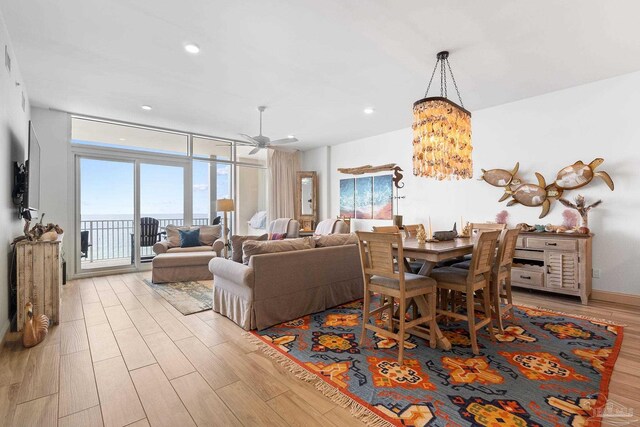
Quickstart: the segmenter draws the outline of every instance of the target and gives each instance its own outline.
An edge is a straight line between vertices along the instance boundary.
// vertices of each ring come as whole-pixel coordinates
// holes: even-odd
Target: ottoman
[[[209,271],[208,266],[209,261],[217,256],[214,251],[204,251],[202,252],[188,252],[166,253],[160,254],[154,257],[152,263],[152,283],[162,283],[177,282],[193,280],[213,280],[213,274]]]

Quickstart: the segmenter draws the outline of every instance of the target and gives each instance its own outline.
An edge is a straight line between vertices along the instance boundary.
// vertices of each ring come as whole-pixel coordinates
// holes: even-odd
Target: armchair
[[[286,238],[298,238],[300,230],[300,224],[298,220],[285,218],[281,218],[271,222],[267,230],[269,234],[278,233],[286,233]]]

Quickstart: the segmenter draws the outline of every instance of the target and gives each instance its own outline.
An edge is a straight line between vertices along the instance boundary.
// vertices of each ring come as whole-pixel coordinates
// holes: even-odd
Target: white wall
[[[70,118],[67,113],[34,107],[31,110],[32,123],[38,135],[42,158],[41,177],[40,211],[45,213],[45,222],[51,222],[59,224],[65,232],[62,245],[63,255],[67,263],[67,274],[69,277],[74,270],[73,244],[75,233],[73,219],[73,193],[74,189],[73,176],[73,165],[70,156],[70,146],[68,142],[70,137]]]
[[[412,133],[409,128],[347,143],[332,146],[325,171],[330,175],[330,206],[328,217],[339,214],[339,180],[348,176],[337,173],[336,168],[395,162],[403,168],[405,188],[399,193],[407,197],[399,204],[405,223],[425,223],[430,215],[435,230],[449,229],[461,216],[470,221],[492,221],[500,210],[508,209],[510,226],[523,222],[531,224],[561,224],[564,207],[555,201],[547,218],[538,219],[541,209],[520,206],[506,207],[506,202],[497,203],[503,191],[479,180],[480,169],[502,168],[511,170],[516,162],[520,161],[520,176],[528,182],[537,182],[533,172],[539,172],[551,183],[559,169],[578,160],[589,162],[598,156],[606,159],[599,169],[609,172],[615,183],[615,191],[611,192],[602,181],[596,179],[587,187],[565,193],[567,199],[583,193],[589,201],[603,199],[603,204],[591,212],[590,224],[594,237],[593,268],[601,270],[601,278],[593,281],[594,289],[639,295],[640,256],[640,228],[637,220],[640,209],[640,132],[636,94],[640,93],[640,72],[593,83],[474,112],[472,117],[475,179],[464,181],[437,181],[412,176]],[[305,165],[311,165],[316,149],[305,153]],[[357,228],[369,229],[373,221],[357,221]],[[322,156],[317,167],[322,167]]]
[[[6,28],[4,18],[0,12],[0,165],[0,199],[2,200],[0,210],[0,340],[4,335],[10,325],[9,312],[9,281],[11,261],[11,249],[10,242],[16,237],[22,234],[22,228],[23,222],[19,219],[17,209],[12,203],[13,161],[23,162],[27,156],[29,105],[26,91],[20,73],[18,64]],[[5,46],[7,46],[11,60],[11,73],[5,66],[4,56]],[[21,107],[23,94],[25,98],[25,108]]]

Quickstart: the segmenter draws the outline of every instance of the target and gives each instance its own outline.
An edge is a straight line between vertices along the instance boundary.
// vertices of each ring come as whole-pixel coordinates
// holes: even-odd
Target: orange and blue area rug
[[[508,322],[503,334],[497,334],[495,343],[491,341],[486,330],[479,337],[481,355],[473,356],[465,323],[452,322],[441,326],[443,333],[452,343],[451,351],[431,349],[425,340],[408,334],[405,340],[405,365],[397,364],[397,342],[368,331],[364,346],[359,346],[362,303],[357,301],[262,330],[249,333],[252,341],[261,344],[261,348],[300,378],[313,383],[327,396],[342,406],[351,408],[352,414],[370,426],[513,426],[528,427],[551,426],[599,426],[606,401],[611,374],[622,343],[623,327],[606,321],[595,320],[534,308],[516,307],[516,322]]]

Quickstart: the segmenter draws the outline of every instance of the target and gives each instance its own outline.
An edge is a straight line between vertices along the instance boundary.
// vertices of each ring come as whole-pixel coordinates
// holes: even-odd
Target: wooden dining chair
[[[421,224],[415,224],[411,225],[404,225],[403,228],[405,235],[406,238],[416,238],[416,236],[419,230],[423,225]]]
[[[488,231],[501,231],[505,229],[506,228],[506,224],[491,223],[471,223],[471,230],[473,234],[473,232]]]
[[[417,325],[428,323],[430,332],[430,348],[436,348],[436,282],[430,277],[406,273],[402,263],[397,264],[397,271],[394,265],[394,248],[396,248],[398,257],[403,258],[403,250],[402,239],[399,233],[387,233],[365,232],[357,231],[364,285],[363,321],[360,345],[363,345],[367,330],[371,330],[385,337],[396,340],[398,347],[398,361],[402,366],[404,357],[404,341],[405,331]],[[405,317],[409,303],[414,298],[426,298],[427,313],[421,313],[408,322]],[[371,316],[388,310],[389,320],[387,324],[387,329],[368,323]],[[370,311],[371,294],[375,292],[385,296],[387,300],[382,306]],[[394,333],[394,299],[398,300],[399,304],[398,317],[398,332]]]
[[[399,233],[400,231],[398,226],[394,225],[390,226],[375,226],[373,227],[373,231],[379,233]]]
[[[485,231],[480,233],[474,244],[471,264],[469,270],[450,267],[445,267],[434,270],[431,275],[437,282],[438,291],[450,293],[457,295],[462,296],[466,301],[466,314],[461,314],[456,311],[454,306],[441,306],[437,312],[451,318],[467,321],[473,353],[479,354],[477,339],[477,331],[483,327],[487,326],[491,339],[494,339],[491,311],[490,291],[491,275],[496,246],[501,231]],[[474,294],[478,291],[482,291],[482,308],[483,316],[479,322],[476,318],[475,301]]]
[[[503,322],[503,316],[510,313],[511,317],[515,319],[512,296],[511,285],[511,269],[516,246],[520,229],[504,229],[501,235],[496,258],[492,270],[491,285],[491,289],[490,293],[492,302],[492,309],[497,319],[499,333],[504,333]]]
[[[477,233],[484,231],[502,231],[506,229],[506,224],[488,223],[471,223],[471,236],[477,235]],[[444,265],[458,268],[469,269],[471,257],[472,256],[468,255],[454,262],[449,262]]]

